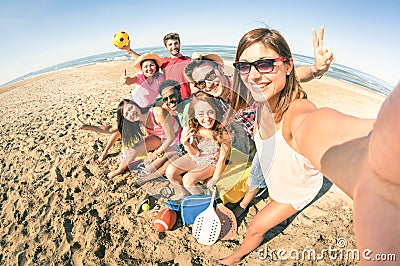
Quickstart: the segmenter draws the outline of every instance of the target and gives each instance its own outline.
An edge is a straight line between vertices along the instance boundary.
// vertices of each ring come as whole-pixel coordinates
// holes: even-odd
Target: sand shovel
[[[200,213],[195,219],[192,230],[192,234],[194,238],[196,238],[197,242],[204,245],[211,245],[215,243],[218,239],[220,234],[221,228],[221,223],[219,218],[214,209],[214,201],[216,196],[217,190],[215,186],[211,198],[210,204],[207,209]]]

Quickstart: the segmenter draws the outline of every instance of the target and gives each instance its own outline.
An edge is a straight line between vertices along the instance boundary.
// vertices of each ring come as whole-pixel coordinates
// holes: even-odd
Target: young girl
[[[400,111],[400,86],[397,87],[383,106],[377,120],[363,119],[345,115],[329,108],[317,109],[314,104],[306,99],[306,95],[299,84],[293,70],[293,59],[288,45],[282,35],[277,31],[263,28],[251,31],[244,35],[238,45],[234,66],[237,70],[234,79],[234,88],[243,98],[236,98],[236,108],[243,108],[254,102],[258,103],[255,139],[257,150],[269,193],[270,203],[256,215],[249,226],[245,239],[237,251],[219,262],[225,265],[235,265],[247,254],[262,244],[264,234],[270,229],[305,207],[317,195],[322,183],[322,175],[319,170],[345,192],[354,199],[354,219],[358,250],[369,249],[376,253],[394,254],[400,245],[400,228],[397,224],[400,216],[400,202],[397,196],[400,190],[398,159],[400,155],[399,141],[400,129],[395,117]]]
[[[155,107],[148,109],[140,108],[135,102],[125,99],[119,103],[117,111],[117,123],[112,125],[101,125],[97,126],[87,125],[79,119],[78,129],[110,134],[118,133],[122,138],[123,148],[123,152],[119,158],[119,166],[117,170],[113,171],[107,175],[111,178],[122,173],[128,169],[129,164],[133,162],[137,155],[144,154],[150,151],[154,151],[149,153],[145,160],[149,166],[148,170],[152,171],[151,165],[156,168],[163,163],[166,158],[165,154],[176,151],[170,146],[179,142],[179,133],[180,129],[178,123],[169,116],[167,111],[160,107]],[[148,134],[147,137],[141,130],[141,126],[144,126]]]
[[[190,194],[199,194],[203,191],[198,185],[200,181],[208,180],[207,187],[215,185],[223,171],[225,161],[231,146],[231,140],[229,135],[224,126],[221,122],[222,114],[214,98],[201,92],[194,95],[189,106],[189,121],[182,131],[181,138],[181,142],[188,153],[182,157],[172,162],[166,169],[166,176],[174,186],[177,200],[186,194],[188,190]],[[181,177],[184,172],[185,174]]]
[[[120,79],[124,84],[129,85],[136,84],[132,91],[130,99],[136,103],[140,108],[149,108],[154,104],[156,99],[158,95],[158,89],[160,85],[164,80],[163,74],[159,71],[162,64],[162,60],[157,54],[153,53],[147,53],[140,56],[135,62],[134,67],[140,72],[136,72],[131,78],[126,75],[126,68]],[[116,132],[111,135],[105,148],[100,156],[96,161],[97,163],[101,163],[107,156],[110,149],[121,136],[120,136],[119,132]]]

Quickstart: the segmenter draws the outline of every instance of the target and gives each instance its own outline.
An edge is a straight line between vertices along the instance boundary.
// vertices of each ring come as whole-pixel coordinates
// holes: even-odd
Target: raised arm
[[[332,51],[329,47],[324,46],[324,27],[321,27],[318,36],[315,29],[312,30],[312,36],[313,42],[315,63],[311,66],[300,66],[295,69],[297,76],[300,82],[307,82],[317,77],[320,77],[329,70],[330,65],[334,62],[334,55]]]
[[[77,117],[78,123],[78,129],[80,130],[84,130],[91,131],[99,133],[112,134],[116,132],[118,132],[117,124],[109,125],[100,125],[96,126],[85,124],[82,120]]]
[[[120,80],[123,84],[127,85],[131,85],[136,83],[137,79],[137,73],[133,74],[133,76],[131,77],[127,76],[127,73],[125,68],[120,78]]]
[[[140,55],[133,50],[131,49],[130,44],[130,40],[129,43],[125,46],[121,48],[120,49],[127,52],[131,57],[133,60],[137,60],[137,59]]]

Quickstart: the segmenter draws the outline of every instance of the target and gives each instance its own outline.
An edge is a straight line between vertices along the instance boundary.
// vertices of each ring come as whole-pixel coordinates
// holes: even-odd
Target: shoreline
[[[120,61],[95,62],[88,64],[68,67],[47,72],[35,75],[25,79],[9,84],[0,87],[0,94],[19,86],[23,85],[24,83],[28,82],[33,79],[39,78],[43,78],[47,76],[61,71],[78,68],[90,66],[95,65],[108,64],[129,63],[133,62],[129,60],[122,60]],[[372,92],[379,95],[386,97],[384,93],[376,91],[367,87],[362,86],[348,81],[332,77],[328,77],[325,74],[324,79],[328,78],[329,79],[345,83],[351,86],[355,86],[359,88],[368,92]],[[226,70],[228,74],[232,74],[233,69],[232,65],[233,61],[225,60]]]

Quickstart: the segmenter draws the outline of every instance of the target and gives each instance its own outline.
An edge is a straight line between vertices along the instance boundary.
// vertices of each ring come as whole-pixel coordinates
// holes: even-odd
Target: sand
[[[191,228],[178,222],[172,230],[165,233],[156,233],[151,222],[157,213],[155,209],[136,215],[136,208],[145,195],[143,189],[133,187],[129,173],[110,180],[105,175],[117,166],[116,160],[120,147],[119,143],[112,148],[110,157],[101,165],[95,164],[93,158],[101,152],[108,139],[107,135],[77,130],[76,115],[91,124],[112,123],[116,119],[115,110],[120,99],[129,97],[131,87],[120,85],[119,76],[126,67],[128,74],[133,73],[131,62],[99,64],[59,71],[0,88],[0,120],[1,130],[0,171],[1,175],[0,206],[0,265],[215,265],[215,260],[228,255],[239,246],[243,239],[248,225],[252,218],[268,201],[260,197],[255,199],[246,217],[239,222],[238,235],[230,241],[219,241],[211,247],[198,244],[190,234]],[[294,250],[312,249],[319,253],[330,247],[338,247],[337,240],[346,241],[344,249],[355,249],[352,215],[352,201],[335,186],[327,181],[319,198],[310,206],[294,217],[288,227],[278,226],[265,235],[266,242],[242,261],[246,265],[257,265],[269,263],[275,265],[312,264],[308,259],[272,260],[264,256],[264,251],[273,249]],[[346,113],[364,117],[375,117],[384,97],[362,88],[327,77],[304,84],[310,99],[320,106],[334,107]],[[355,261],[342,259],[330,260],[326,255],[318,264],[349,264]]]

